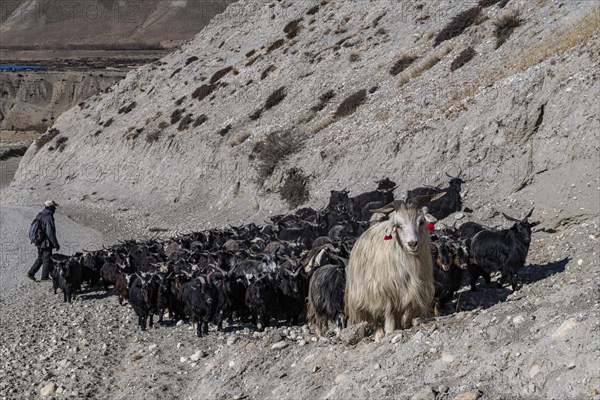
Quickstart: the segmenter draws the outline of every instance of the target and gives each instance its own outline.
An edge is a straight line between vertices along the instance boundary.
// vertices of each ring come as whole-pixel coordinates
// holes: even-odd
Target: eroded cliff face
[[[304,178],[309,195],[306,205],[323,207],[331,189],[348,188],[353,194],[374,187],[373,182],[387,175],[399,184],[398,197],[417,185],[446,183],[445,172],[466,176],[465,204],[487,218],[514,207],[516,214],[535,205],[538,215],[556,226],[597,216],[598,114],[598,8],[592,1],[558,5],[553,2],[490,2],[470,11],[470,5],[448,2],[424,5],[409,1],[396,4],[331,2],[322,6],[304,2],[236,3],[220,15],[191,42],[160,61],[133,71],[107,93],[97,95],[84,106],[69,110],[57,120],[42,146],[33,145],[26,155],[12,185],[14,195],[34,200],[43,186],[42,196],[53,195],[64,203],[112,211],[121,209],[125,221],[144,214],[147,226],[161,225],[171,229],[190,229],[205,225],[262,220],[271,213],[290,209],[280,192],[293,169]],[[42,176],[36,172],[41,164],[47,172]]]
[[[92,95],[105,90],[124,77],[126,73],[108,72],[69,72],[31,72],[19,73],[15,72],[3,73],[0,77],[0,128],[6,130],[34,130],[45,131],[47,127],[52,125],[57,117],[63,112],[75,106]]]

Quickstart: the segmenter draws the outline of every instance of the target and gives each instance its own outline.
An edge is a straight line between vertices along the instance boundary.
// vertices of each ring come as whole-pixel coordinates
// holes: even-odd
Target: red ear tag
[[[435,230],[435,224],[433,222],[429,222],[427,226],[427,228],[430,232],[431,231]]]
[[[390,240],[392,239],[392,235],[385,235],[384,238],[384,240]]]

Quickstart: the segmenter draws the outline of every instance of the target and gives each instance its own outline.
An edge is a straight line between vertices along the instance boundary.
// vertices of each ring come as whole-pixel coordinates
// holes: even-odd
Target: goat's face
[[[434,260],[435,264],[443,270],[445,271],[449,271],[451,264],[453,255],[451,255],[449,246],[445,243],[439,240],[431,244],[432,254],[433,252]]]
[[[406,252],[412,255],[418,254],[419,250],[419,245],[420,233],[425,230],[426,218],[426,208],[417,208],[413,206],[407,206],[403,204],[392,213],[391,213],[389,222],[391,229],[391,234],[395,240],[399,242]]]

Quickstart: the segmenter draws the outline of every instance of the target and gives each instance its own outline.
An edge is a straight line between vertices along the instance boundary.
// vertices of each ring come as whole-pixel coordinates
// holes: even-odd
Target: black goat
[[[317,334],[320,336],[328,330],[328,321],[334,321],[339,329],[344,329],[346,326],[346,317],[344,311],[344,294],[346,279],[345,268],[335,265],[326,265],[317,269],[314,273],[309,283],[307,319],[311,325],[315,326]]]
[[[107,262],[100,268],[100,276],[105,290],[109,291],[109,285],[115,285],[118,277],[122,272],[121,268],[116,264],[111,262]]]
[[[484,230],[477,233],[471,242],[471,252],[475,263],[487,272],[501,271],[501,276],[498,287],[502,287],[507,279],[511,284],[513,290],[517,290],[517,276],[519,269],[523,267],[527,256],[531,239],[531,228],[537,225],[537,222],[531,223],[528,220],[534,210],[532,209],[523,219],[519,220],[511,217],[503,213],[504,217],[509,220],[515,222],[511,228],[498,231],[492,231]],[[472,277],[472,283],[478,276]]]
[[[198,337],[208,334],[208,323],[214,317],[213,295],[212,286],[209,280],[205,277],[201,276],[183,284],[181,288],[181,297],[185,305],[186,314],[188,315],[192,324],[196,324],[196,333]]]
[[[493,231],[494,229],[484,226],[475,222],[470,221],[462,224],[457,230],[457,236],[463,238],[467,238],[472,239],[478,232],[485,230]]]
[[[445,192],[446,194],[440,198],[432,201],[426,205],[429,213],[440,220],[445,218],[454,212],[462,210],[462,200],[460,195],[461,189],[461,184],[465,183],[460,177],[460,173],[457,177],[453,177],[446,173],[451,179],[447,188],[429,187],[422,187],[411,190],[407,192],[406,201],[425,195],[431,195]]]
[[[149,326],[153,327],[153,314],[156,308],[156,300],[158,293],[158,280],[156,275],[151,275],[149,278],[145,276],[140,276],[136,274],[133,279],[129,292],[129,302],[138,317],[138,323],[142,331],[146,330],[148,320],[149,318]]]
[[[275,302],[276,296],[272,278],[269,274],[263,274],[265,275],[255,276],[251,275],[247,277],[248,281],[248,284],[245,295],[245,303],[249,310],[252,317],[252,323],[256,324],[258,330],[262,331],[265,327],[269,326],[270,321],[273,311],[272,306]]]
[[[304,309],[307,293],[307,287],[305,277],[301,274],[302,268],[298,268],[295,273],[293,273],[285,269],[280,270],[276,279],[276,292],[279,311],[282,317],[291,322],[292,325],[297,325],[300,315]]]
[[[82,277],[82,269],[81,264],[76,257],[59,262],[58,265],[52,270],[51,274],[53,281],[53,286],[55,295],[57,290],[59,287],[63,292],[65,302],[71,303],[75,293],[81,289]]]

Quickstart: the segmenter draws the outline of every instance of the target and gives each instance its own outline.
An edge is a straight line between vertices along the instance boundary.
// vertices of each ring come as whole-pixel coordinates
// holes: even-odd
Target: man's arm
[[[60,247],[56,237],[55,225],[53,219],[49,217],[45,218],[44,217],[43,225],[47,238],[50,242],[54,248],[58,249]]]

